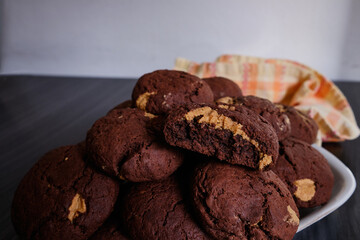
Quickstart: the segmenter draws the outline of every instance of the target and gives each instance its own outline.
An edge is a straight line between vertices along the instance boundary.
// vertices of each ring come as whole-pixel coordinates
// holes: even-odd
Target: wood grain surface
[[[73,144],[84,140],[87,131],[97,118],[102,116],[110,109],[119,103],[130,98],[132,90],[136,80],[132,79],[110,79],[36,76],[0,76],[0,211],[0,239],[18,239],[11,222],[10,213],[11,204],[14,192],[21,179],[36,161],[46,152],[59,146]],[[354,194],[346,203],[333,213],[294,236],[296,240],[343,239],[360,239],[360,193],[357,188]],[[355,140],[323,145],[345,163],[354,174],[358,185],[360,177],[360,138]],[[339,87],[347,97],[354,110],[356,118],[360,119],[360,83],[348,82],[336,82]]]

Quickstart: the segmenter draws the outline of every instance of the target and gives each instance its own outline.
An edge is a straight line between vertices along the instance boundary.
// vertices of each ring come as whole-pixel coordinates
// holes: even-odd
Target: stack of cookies
[[[310,208],[325,204],[331,196],[334,178],[326,159],[310,145],[315,141],[318,127],[312,119],[293,108],[253,96],[243,96],[238,86],[229,79],[218,77],[202,79],[184,72],[167,70],[159,70],[143,75],[138,81],[132,93],[132,100],[121,103],[95,122],[87,134],[86,140],[76,145],[60,147],[44,155],[23,178],[15,194],[12,209],[12,220],[19,235],[26,239],[292,239],[297,230],[300,219],[298,208]]]

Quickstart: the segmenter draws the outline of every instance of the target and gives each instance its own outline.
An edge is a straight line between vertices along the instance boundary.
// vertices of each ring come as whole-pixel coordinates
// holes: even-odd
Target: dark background
[[[130,98],[133,86],[137,83],[135,79],[113,79],[31,76],[0,76],[0,202],[0,239],[17,239],[16,235],[10,220],[10,208],[14,192],[22,177],[43,154],[54,148],[64,145],[74,144],[84,140],[87,131],[97,118],[102,116],[110,109],[119,103]],[[294,239],[316,240],[321,239],[360,239],[360,193],[357,188],[351,198],[342,206],[328,216],[297,234]],[[360,138],[340,143],[329,143],[323,145],[345,163],[354,174],[358,185],[360,177]],[[360,119],[360,82],[335,82],[348,99],[354,111],[356,118]]]

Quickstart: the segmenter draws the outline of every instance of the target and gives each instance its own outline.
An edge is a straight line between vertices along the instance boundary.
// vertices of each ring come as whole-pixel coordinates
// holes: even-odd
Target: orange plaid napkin
[[[320,135],[323,141],[342,141],[348,139],[354,139],[358,137],[360,133],[352,110],[347,100],[340,90],[332,82],[312,68],[290,60],[268,59],[253,57],[234,55],[222,55],[214,62],[208,62],[200,64],[181,58],[176,59],[174,70],[182,70],[201,77],[222,76],[233,80],[239,85],[245,95],[254,95],[268,99],[274,102],[278,102],[293,106],[307,114],[311,117],[318,123]]]

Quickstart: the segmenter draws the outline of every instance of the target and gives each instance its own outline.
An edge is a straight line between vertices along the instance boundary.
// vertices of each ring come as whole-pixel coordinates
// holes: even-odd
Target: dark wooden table
[[[0,225],[0,239],[17,239],[15,232],[10,219],[10,208],[14,192],[22,177],[43,154],[52,149],[59,146],[78,143],[84,139],[87,131],[96,119],[102,116],[111,108],[121,102],[130,98],[132,89],[135,83],[135,79],[110,79],[88,78],[57,77],[17,76],[0,76]],[[323,239],[360,239],[360,191],[357,189],[351,198],[337,210],[325,218],[297,234],[294,239],[318,240]],[[358,185],[360,178],[360,137],[356,140],[329,144],[324,146],[333,153],[347,165],[355,175]],[[360,83],[344,82],[336,82],[339,87],[347,97],[354,110],[356,118],[360,120]]]

